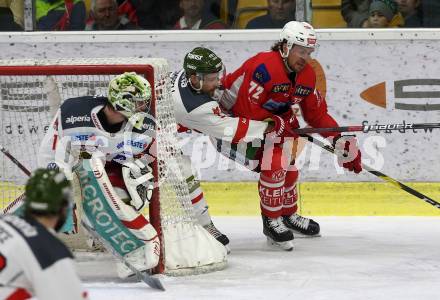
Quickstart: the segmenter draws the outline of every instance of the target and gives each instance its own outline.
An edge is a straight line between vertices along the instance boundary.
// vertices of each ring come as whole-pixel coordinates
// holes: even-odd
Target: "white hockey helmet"
[[[314,29],[311,25],[306,22],[291,21],[286,23],[281,31],[279,41],[282,42],[286,40],[289,51],[294,45],[298,45],[309,48],[315,48],[317,39],[316,34]]]

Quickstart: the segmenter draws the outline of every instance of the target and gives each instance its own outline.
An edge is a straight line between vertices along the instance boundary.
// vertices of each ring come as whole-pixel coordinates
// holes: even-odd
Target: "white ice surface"
[[[322,238],[299,238],[295,240],[295,248],[292,252],[272,251],[267,248],[260,218],[254,217],[218,217],[213,219],[217,227],[229,236],[232,251],[229,257],[229,264],[227,270],[201,275],[176,278],[164,276],[160,277],[167,290],[163,292],[153,290],[144,284],[136,282],[119,283],[114,272],[114,264],[108,255],[92,259],[81,256],[77,266],[89,292],[91,300],[166,299],[261,299],[269,300],[282,299],[298,300],[325,299],[343,300],[348,299],[400,300],[419,299],[440,299],[440,218],[432,217],[321,217],[313,218],[321,224]]]

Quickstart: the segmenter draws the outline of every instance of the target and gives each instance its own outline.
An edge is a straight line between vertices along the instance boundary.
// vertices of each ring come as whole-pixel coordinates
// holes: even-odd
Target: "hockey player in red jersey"
[[[185,55],[183,69],[171,75],[174,104],[176,120],[184,131],[191,130],[205,134],[218,141],[236,145],[240,140],[245,143],[264,139],[266,135],[275,135],[279,137],[289,136],[289,132],[278,126],[269,126],[267,122],[241,117],[232,117],[223,113],[215,97],[224,69],[221,58],[208,48],[196,47]],[[198,180],[195,175],[191,173],[191,164],[190,157],[182,156],[186,167],[184,171],[190,191],[194,210],[200,224],[226,247],[230,240],[215,227],[208,212],[208,207]]]
[[[337,122],[328,114],[326,101],[316,89],[316,76],[314,71],[308,63],[316,45],[316,35],[312,26],[305,22],[292,21],[287,23],[281,31],[279,41],[272,47],[271,51],[259,53],[249,59],[233,73],[227,75],[223,83],[225,91],[220,100],[221,105],[233,115],[248,118],[254,120],[264,120],[271,119],[277,124],[281,123],[292,129],[300,127],[298,121],[292,111],[292,105],[296,104],[300,106],[305,122],[312,127],[338,127]],[[320,230],[319,224],[311,219],[300,216],[297,212],[297,199],[296,184],[298,177],[298,171],[283,150],[285,143],[283,139],[269,145],[266,138],[266,144],[258,157],[260,173],[260,177],[258,185],[264,232],[270,242],[279,246],[286,250],[292,250],[293,231],[308,236],[315,236],[319,234]],[[358,173],[362,170],[361,163],[361,155],[354,136],[342,136],[337,133],[321,133],[324,138],[330,138],[336,148],[339,164],[350,171]]]

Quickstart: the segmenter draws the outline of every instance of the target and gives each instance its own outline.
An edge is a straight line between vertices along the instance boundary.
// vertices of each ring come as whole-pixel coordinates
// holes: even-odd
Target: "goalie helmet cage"
[[[157,158],[153,164],[153,171],[157,182],[149,210],[150,220],[161,238],[161,254],[160,263],[153,272],[178,276],[204,273],[222,269],[226,266],[226,249],[196,222],[186,181],[182,174],[182,163],[181,154],[176,137],[176,124],[169,79],[167,60],[160,58],[89,58],[83,59],[38,60],[20,60],[0,61],[0,120],[2,133],[0,139],[0,144],[4,145],[21,163],[31,170],[36,168],[38,146],[59,106],[66,98],[95,95],[107,95],[108,82],[115,75],[130,71],[143,75],[154,88],[151,108],[156,121],[156,147]],[[0,154],[0,201],[3,209],[22,193],[27,176],[4,155]]]

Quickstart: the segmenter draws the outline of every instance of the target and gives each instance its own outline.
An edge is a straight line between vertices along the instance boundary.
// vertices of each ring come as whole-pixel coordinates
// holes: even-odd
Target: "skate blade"
[[[294,246],[292,241],[281,242],[277,242],[268,237],[267,238],[267,244],[270,248],[278,250],[291,251],[292,251]]]
[[[301,232],[290,229],[291,232],[293,233],[295,238],[316,238],[321,237],[321,234],[320,233],[313,235],[308,235],[301,233]]]
[[[231,252],[231,250],[229,246],[228,245],[224,245],[224,246],[226,249],[228,256]]]

